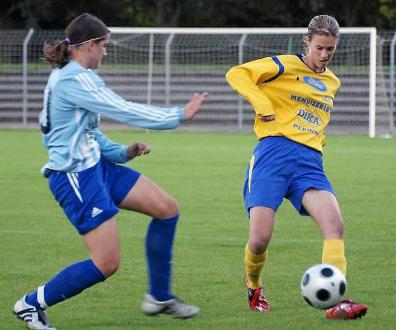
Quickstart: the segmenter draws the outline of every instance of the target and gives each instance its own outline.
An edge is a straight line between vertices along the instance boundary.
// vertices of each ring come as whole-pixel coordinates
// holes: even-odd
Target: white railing
[[[187,100],[193,92],[207,90],[210,94],[207,105],[194,124],[189,124],[187,128],[226,130],[232,129],[236,130],[250,129],[253,113],[249,105],[234,93],[224,80],[224,74],[231,66],[264,56],[283,53],[304,52],[303,38],[306,28],[127,28],[111,27],[113,44],[100,72],[107,83],[124,97],[141,102],[163,105],[179,104]],[[391,72],[387,69],[389,61],[383,65],[384,55],[377,55],[384,42],[378,44],[376,28],[341,28],[341,40],[330,68],[341,78],[343,86],[336,100],[335,109],[329,131],[337,133],[367,133],[370,137],[393,131],[394,66],[391,66]],[[50,69],[40,64],[42,41],[63,38],[63,31],[29,30],[27,34],[20,31],[0,31],[0,102],[0,126],[17,124],[20,117],[20,124],[25,127],[36,120],[42,98],[42,90]],[[395,48],[383,49],[385,55]],[[19,42],[11,33],[19,33]],[[3,40],[7,33],[11,36],[8,40]],[[17,86],[21,86],[20,95]],[[20,79],[17,72],[22,72]]]

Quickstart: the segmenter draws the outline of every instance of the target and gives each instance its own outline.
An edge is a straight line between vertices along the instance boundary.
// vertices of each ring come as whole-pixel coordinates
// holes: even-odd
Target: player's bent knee
[[[96,262],[94,261],[97,266],[104,275],[106,278],[111,276],[112,275],[117,272],[120,266],[120,257],[112,257],[114,258],[109,258],[105,260],[98,261]]]
[[[120,264],[114,263],[110,264],[109,264],[105,266],[104,265],[104,269],[102,269],[102,273],[107,277],[109,277],[118,271]]]
[[[178,204],[174,198],[170,197],[166,200],[164,200],[157,204],[156,209],[153,215],[155,218],[160,219],[165,219],[170,218],[176,216],[180,212]]]

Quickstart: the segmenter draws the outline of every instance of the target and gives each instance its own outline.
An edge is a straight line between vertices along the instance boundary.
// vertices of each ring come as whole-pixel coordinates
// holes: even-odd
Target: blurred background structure
[[[349,133],[368,134],[370,129],[370,100],[374,100],[375,114],[375,135],[393,134],[394,129],[395,99],[394,66],[396,5],[394,0],[356,1],[352,2],[333,0],[318,3],[310,0],[294,1],[279,0],[275,1],[202,0],[190,1],[165,0],[111,1],[69,1],[66,8],[60,1],[40,1],[3,1],[0,5],[0,127],[36,127],[38,114],[41,108],[42,93],[51,67],[41,62],[43,42],[64,39],[63,29],[72,18],[84,12],[89,12],[99,17],[109,26],[131,28],[127,29],[113,29],[112,42],[100,72],[109,86],[129,100],[150,103],[162,106],[184,104],[194,92],[208,91],[210,96],[204,110],[192,123],[182,126],[187,129],[208,130],[250,130],[254,114],[249,104],[238,98],[225,81],[224,75],[231,66],[257,58],[285,53],[304,53],[302,38],[310,19],[317,14],[329,14],[335,16],[344,30],[336,54],[330,68],[341,78],[342,88],[336,100],[328,133]],[[362,26],[376,27],[375,29],[351,29]],[[370,62],[375,57],[374,77]],[[374,47],[371,31],[375,30]],[[374,97],[370,89],[374,83]],[[116,124],[104,121],[110,126]]]
[[[264,0],[161,0],[98,0],[94,1],[80,0],[70,0],[66,2],[61,0],[2,0],[0,6],[0,29],[22,29],[26,28],[47,29],[63,29],[72,18],[84,12],[88,12],[98,16],[109,26],[148,27],[306,27],[311,17],[320,14],[328,14],[336,17],[341,26],[350,27],[373,26],[380,30],[390,30],[395,29],[396,17],[396,0],[356,0],[352,1],[338,0],[326,0],[322,1],[312,0]]]

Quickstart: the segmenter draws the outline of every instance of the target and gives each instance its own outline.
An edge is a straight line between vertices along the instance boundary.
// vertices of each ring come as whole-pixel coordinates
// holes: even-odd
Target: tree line
[[[99,17],[109,26],[148,27],[305,27],[313,16],[320,14],[327,14],[336,17],[341,26],[373,26],[383,30],[391,30],[396,29],[396,0],[277,0],[157,0],[70,0],[66,1],[62,0],[2,0],[0,6],[0,29],[22,29],[30,27],[44,29],[63,29],[70,20],[81,13],[88,12]]]

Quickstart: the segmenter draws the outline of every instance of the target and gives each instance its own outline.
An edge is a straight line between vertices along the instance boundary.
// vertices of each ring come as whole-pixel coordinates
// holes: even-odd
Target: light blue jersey
[[[97,164],[101,156],[113,163],[125,163],[128,159],[126,155],[127,146],[118,144],[110,140],[99,130],[98,126],[101,115],[120,122],[143,128],[154,129],[171,129],[176,127],[184,120],[184,111],[182,107],[163,108],[126,101],[121,97],[105,86],[104,82],[94,71],[85,68],[73,60],[62,68],[55,68],[50,75],[44,94],[43,109],[40,115],[40,123],[43,134],[43,142],[49,153],[49,161],[42,169],[42,174],[47,177],[52,170],[66,172],[80,172]]]

